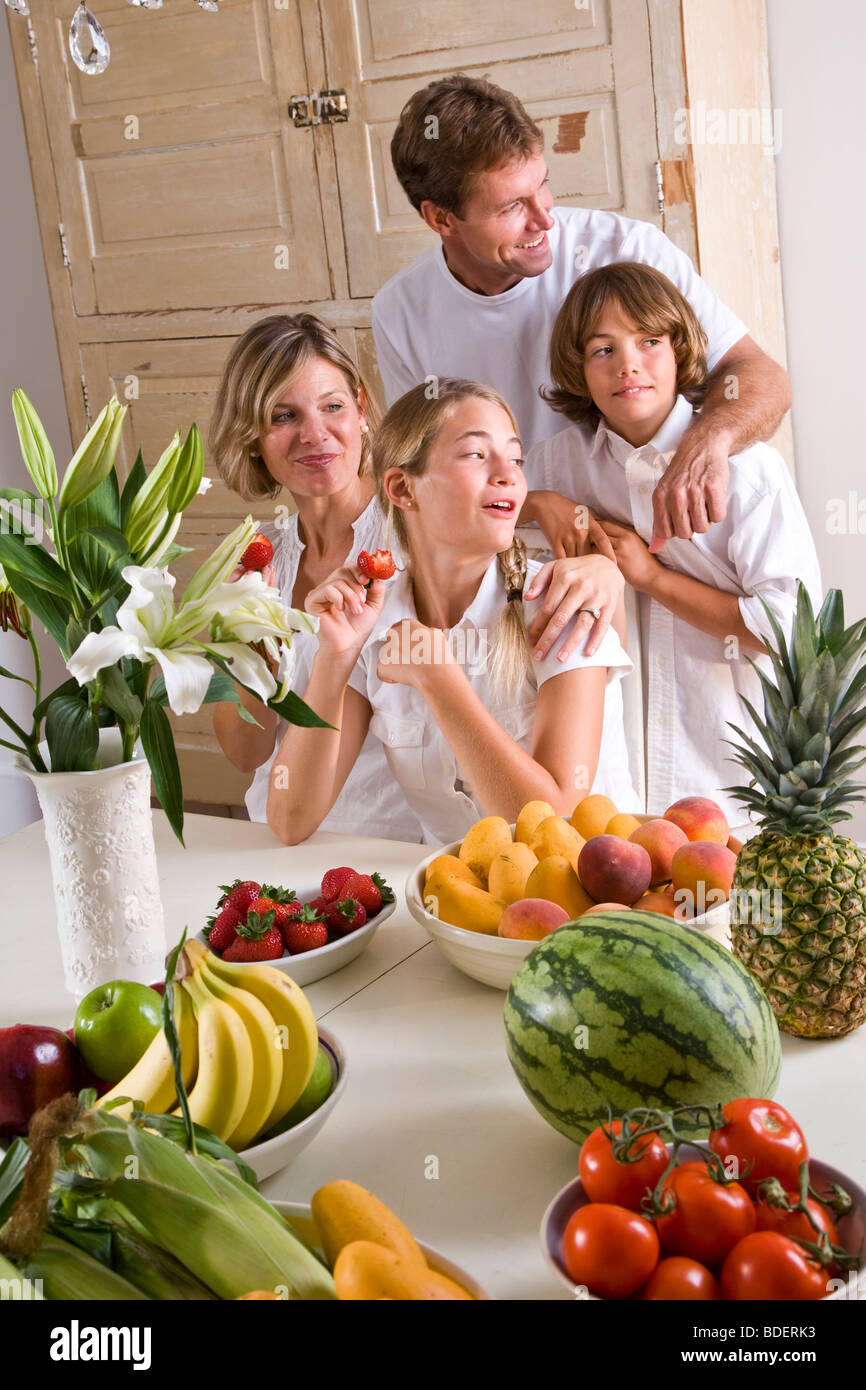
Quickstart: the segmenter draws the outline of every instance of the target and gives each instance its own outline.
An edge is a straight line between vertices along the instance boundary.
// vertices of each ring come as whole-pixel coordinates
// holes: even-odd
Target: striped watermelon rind
[[[615,1116],[641,1105],[665,1109],[680,1105],[721,1104],[742,1096],[773,1097],[782,1068],[779,1032],[769,1002],[755,979],[729,951],[712,939],[657,914],[634,911],[590,914],[551,933],[532,951],[514,977],[505,1004],[506,1051],[519,1082],[536,1109],[554,1128],[579,1144],[612,1110]]]

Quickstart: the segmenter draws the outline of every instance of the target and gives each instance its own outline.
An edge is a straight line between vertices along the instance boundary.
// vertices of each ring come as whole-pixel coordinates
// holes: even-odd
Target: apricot
[[[581,852],[578,863],[580,882],[597,902],[623,902],[632,905],[650,886],[652,863],[649,853],[643,846],[613,835],[602,834],[589,839]]]
[[[491,863],[488,878],[488,890],[496,897],[510,904],[524,897],[525,885],[530,873],[538,862],[538,857],[527,844],[515,842],[501,851]]]
[[[583,887],[573,866],[565,856],[557,855],[540,860],[526,882],[525,896],[545,899],[562,907],[569,914],[569,920],[573,920],[592,905],[592,899]]]
[[[731,833],[725,816],[720,807],[710,799],[698,797],[686,797],[680,799],[668,808],[664,814],[664,819],[671,821],[682,829],[690,841],[713,841],[725,846]]]
[[[537,898],[524,898],[508,904],[499,922],[498,933],[501,937],[539,941],[550,933],[571,920],[567,911],[560,905],[549,900]]]
[[[618,809],[609,797],[598,794],[590,794],[577,804],[571,818],[571,824],[585,840],[603,833],[607,825],[614,816],[618,814]]]
[[[486,886],[490,863],[501,850],[512,844],[512,834],[509,824],[502,817],[490,816],[475,823],[469,830],[464,838],[459,851],[459,857]]]
[[[634,909],[654,912],[675,919],[677,915],[677,904],[673,892],[665,892],[651,891],[644,894],[634,905]]]
[[[585,842],[583,838],[564,817],[554,815],[541,822],[530,844],[532,851],[539,861],[548,857],[561,855],[569,860],[576,872],[578,858]]]
[[[629,813],[619,813],[610,820],[605,828],[604,833],[627,839],[631,837],[633,831],[637,829],[641,824],[637,817]]]
[[[553,807],[547,802],[540,800],[535,800],[526,804],[521,810],[516,821],[514,837],[515,841],[530,844],[533,839],[540,824],[546,819],[556,814]]]
[[[617,902],[603,902],[601,903],[594,903],[582,916],[597,912],[614,911],[627,911],[632,910],[629,905]]]
[[[456,856],[448,854],[442,854],[433,859],[428,866],[426,873],[427,883],[435,875],[444,877],[455,876],[472,883],[477,887],[483,887],[481,881],[468,865]]]
[[[673,822],[662,818],[657,818],[639,825],[629,836],[630,841],[644,847],[650,855],[652,866],[651,884],[655,886],[671,879],[671,861],[676,850],[688,842],[685,831]]]
[[[677,903],[691,908],[688,916],[699,915],[729,898],[737,860],[736,855],[723,844],[716,841],[693,841],[681,847],[675,852],[672,862],[672,882]]]

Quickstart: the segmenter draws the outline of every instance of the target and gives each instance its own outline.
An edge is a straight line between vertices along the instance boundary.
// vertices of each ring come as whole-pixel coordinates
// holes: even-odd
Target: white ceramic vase
[[[33,781],[42,811],[51,865],[58,928],[66,986],[78,1002],[90,989],[115,979],[127,979],[149,984],[164,977],[166,941],[154,843],[150,798],[151,773],[147,761],[138,750],[132,761],[122,762],[121,732],[116,728],[100,729],[100,767],[97,771],[37,773],[20,757],[17,764]],[[44,760],[48,763],[47,744],[39,746]]]

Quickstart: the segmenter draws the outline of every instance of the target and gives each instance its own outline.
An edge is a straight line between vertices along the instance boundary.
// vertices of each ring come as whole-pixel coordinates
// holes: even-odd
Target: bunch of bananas
[[[318,1032],[311,1008],[301,989],[282,972],[264,963],[235,964],[222,959],[193,939],[183,947],[191,972],[174,988],[174,1016],[182,1057],[181,1069],[193,1121],[209,1129],[240,1153],[279,1122],[298,1100],[312,1073],[318,1049]],[[159,1031],[132,1071],[98,1101],[99,1108],[120,1097],[130,1098],[152,1113],[169,1113],[177,1102],[173,1066],[164,1032]],[[125,1119],[131,1111],[131,1105],[115,1111]]]

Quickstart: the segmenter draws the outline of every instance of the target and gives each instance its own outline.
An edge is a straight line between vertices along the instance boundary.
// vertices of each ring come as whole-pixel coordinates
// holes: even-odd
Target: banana
[[[311,1075],[318,1050],[318,1031],[312,1010],[302,990],[282,971],[264,963],[228,963],[212,952],[207,957],[208,970],[221,979],[256,996],[271,1013],[276,1027],[275,1043],[283,1054],[283,1073],[280,1089],[270,1113],[261,1128],[268,1130],[285,1115],[302,1093]]]
[[[160,1029],[132,1070],[96,1103],[98,1109],[120,1096],[129,1096],[132,1100],[139,1101],[147,1112],[162,1114],[167,1113],[176,1102],[176,1091],[173,1065],[164,1032]],[[198,1066],[198,1040],[195,1016],[190,998],[183,990],[174,987],[174,1019],[181,1051],[183,1081],[187,1088],[192,1084]],[[132,1110],[131,1105],[117,1106],[112,1113],[127,1120]]]
[[[249,1036],[237,1011],[210,993],[202,981],[200,972],[196,971],[180,983],[192,998],[198,1026],[199,1065],[195,1084],[189,1095],[189,1109],[193,1121],[209,1129],[223,1140],[235,1131],[249,1104],[253,1083],[253,1051]]]
[[[253,1053],[253,1080],[249,1104],[235,1130],[229,1134],[227,1141],[236,1152],[240,1152],[256,1139],[274,1106],[282,1084],[283,1066],[283,1053],[275,1046],[276,1024],[269,1010],[254,994],[228,983],[212,972],[205,961],[200,970],[200,978],[213,995],[233,1008],[240,1018],[249,1036]]]

